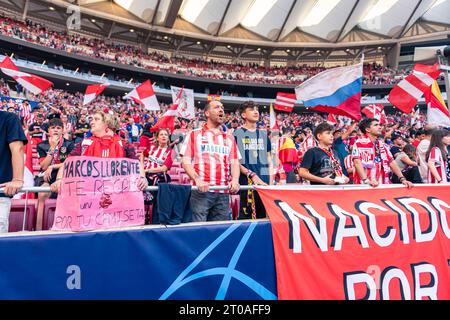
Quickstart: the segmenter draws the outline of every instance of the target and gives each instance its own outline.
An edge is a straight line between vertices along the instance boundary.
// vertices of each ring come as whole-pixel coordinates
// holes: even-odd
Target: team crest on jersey
[[[60,152],[62,153],[66,153],[67,149],[64,145],[62,148],[61,146]]]

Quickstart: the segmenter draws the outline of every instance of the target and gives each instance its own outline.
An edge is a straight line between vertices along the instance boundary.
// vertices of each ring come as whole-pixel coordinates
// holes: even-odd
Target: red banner
[[[409,189],[402,187],[383,187],[368,189],[358,187],[334,189],[330,188],[309,188],[297,186],[275,187],[262,187],[258,189],[271,221],[276,261],[278,299],[379,299],[383,300],[402,299],[450,299],[450,185],[427,185]]]

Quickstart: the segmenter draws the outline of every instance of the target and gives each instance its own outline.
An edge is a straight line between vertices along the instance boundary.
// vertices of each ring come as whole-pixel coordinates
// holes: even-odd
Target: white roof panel
[[[407,22],[408,19],[413,12],[416,6],[420,0],[378,0],[373,5],[365,14],[359,24],[360,27],[365,30],[391,37],[396,36],[402,29]]]
[[[450,0],[437,0],[433,6],[422,16],[425,20],[437,22],[446,24],[450,24]]]
[[[264,37],[271,39],[275,39],[277,36],[294,0],[255,0],[243,20],[242,25],[248,29]]]

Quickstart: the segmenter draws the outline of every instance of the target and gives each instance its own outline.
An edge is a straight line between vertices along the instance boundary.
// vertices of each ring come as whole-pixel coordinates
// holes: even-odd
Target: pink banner
[[[74,157],[70,157],[64,163],[64,174],[61,183],[61,190],[58,196],[54,222],[52,230],[59,230],[82,231],[104,229],[108,228],[144,225],[144,206],[143,193],[138,189],[137,184],[140,178],[139,161],[130,159],[120,158]]]

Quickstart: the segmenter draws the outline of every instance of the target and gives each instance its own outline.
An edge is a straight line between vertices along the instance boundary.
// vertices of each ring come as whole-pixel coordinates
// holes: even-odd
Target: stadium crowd
[[[86,108],[82,106],[83,94],[51,89],[38,96],[30,96],[30,101],[37,101],[33,108],[28,100],[3,100],[0,106],[0,115],[7,125],[3,126],[1,152],[8,150],[8,141],[28,143],[37,155],[33,183],[37,186],[52,186],[52,195],[44,193],[38,195],[38,226],[41,222],[44,203],[48,197],[56,198],[62,173],[62,163],[72,155],[111,157],[127,157],[140,160],[142,176],[140,189],[163,182],[197,185],[200,190],[192,192],[190,203],[193,213],[193,221],[226,220],[231,217],[229,192],[207,192],[210,185],[227,187],[230,193],[237,193],[241,185],[258,185],[292,183],[313,184],[367,184],[375,187],[380,184],[401,183],[411,187],[413,183],[446,183],[450,178],[450,134],[448,128],[434,129],[427,126],[424,114],[413,116],[401,113],[387,114],[385,125],[372,118],[365,118],[360,123],[338,116],[335,124],[330,124],[322,113],[277,113],[278,131],[270,128],[270,115],[251,101],[244,103],[237,111],[226,113],[221,102],[212,100],[203,108],[196,108],[196,117],[192,120],[177,118],[173,131],[163,128],[152,130],[168,106],[163,104],[160,111],[149,111],[121,97],[100,96]],[[240,191],[239,210],[232,215],[236,219],[263,218],[267,215],[256,191]],[[13,195],[23,186],[23,179],[15,168],[4,164],[2,176],[10,178],[0,182],[6,184],[6,193]],[[155,211],[157,193],[145,192],[145,203],[148,209],[147,223],[160,223],[150,211]],[[205,151],[206,155],[199,156],[197,141],[208,141],[212,148]],[[0,86],[1,94],[9,94],[9,89],[2,79]],[[3,217],[0,226],[7,231],[7,220]],[[9,150],[12,159],[17,159],[14,154],[19,149]],[[18,165],[23,166],[23,159]]]
[[[41,24],[28,20],[24,22],[0,16],[0,34],[71,53],[88,56],[107,61],[152,70],[204,78],[235,81],[274,84],[293,84],[297,85],[325,69],[324,67],[301,65],[289,67],[282,66],[278,67],[272,67],[262,66],[256,63],[240,64],[235,64],[181,57],[171,57],[158,52],[146,53],[141,48],[129,45],[117,44],[107,44],[103,40],[64,32],[53,31]],[[408,74],[408,70],[395,70],[373,63],[364,65],[364,75],[363,84],[382,85],[387,85],[396,83]]]

